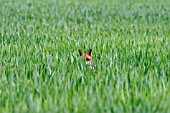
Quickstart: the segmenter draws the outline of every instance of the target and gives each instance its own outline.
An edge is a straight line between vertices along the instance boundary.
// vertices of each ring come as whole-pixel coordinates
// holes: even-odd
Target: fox
[[[89,49],[87,53],[84,54],[84,56],[86,59],[86,65],[90,68],[92,68],[92,49]],[[83,54],[82,50],[80,50],[80,49],[78,50],[80,57],[81,60],[83,56]]]

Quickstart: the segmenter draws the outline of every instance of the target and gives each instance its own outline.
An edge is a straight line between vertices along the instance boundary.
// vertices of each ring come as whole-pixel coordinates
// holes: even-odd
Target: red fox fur
[[[84,54],[84,56],[86,59],[86,63],[91,69],[92,65],[91,63],[92,59],[92,48],[91,50],[90,48],[88,52]],[[83,54],[82,50],[78,50],[80,55],[80,58],[82,58]]]

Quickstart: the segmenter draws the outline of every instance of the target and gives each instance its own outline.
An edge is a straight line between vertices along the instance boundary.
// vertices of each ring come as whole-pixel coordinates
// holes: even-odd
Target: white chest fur
[[[86,64],[89,65],[87,66],[91,68],[92,66],[92,65],[91,61],[86,61]]]

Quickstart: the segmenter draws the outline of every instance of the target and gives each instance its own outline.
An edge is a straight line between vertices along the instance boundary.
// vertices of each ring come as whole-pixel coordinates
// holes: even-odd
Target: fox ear
[[[91,55],[92,51],[92,49],[88,49],[90,50],[86,53],[89,55]]]
[[[78,50],[80,55],[81,58],[83,53],[82,51],[83,50]]]

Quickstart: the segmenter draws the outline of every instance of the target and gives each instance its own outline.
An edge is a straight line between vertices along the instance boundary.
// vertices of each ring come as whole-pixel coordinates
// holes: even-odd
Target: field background
[[[134,112],[153,113],[170,113],[170,4],[169,0],[78,0],[4,0],[0,0],[0,113],[52,113],[56,112],[65,113],[102,113],[121,113],[125,112],[130,113]],[[88,69],[83,60],[79,60],[78,48],[87,51],[92,47],[93,60],[92,65],[94,69]]]

